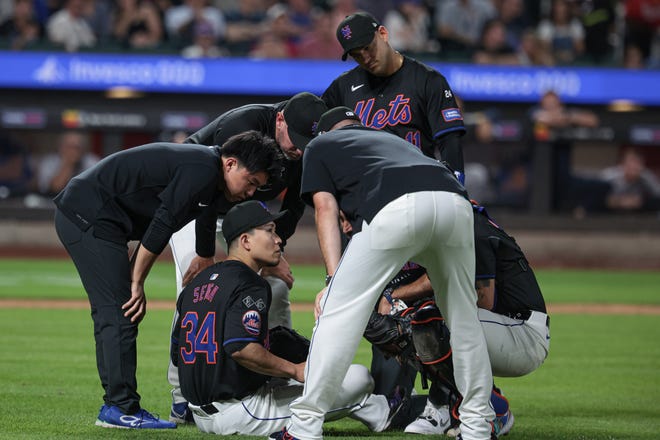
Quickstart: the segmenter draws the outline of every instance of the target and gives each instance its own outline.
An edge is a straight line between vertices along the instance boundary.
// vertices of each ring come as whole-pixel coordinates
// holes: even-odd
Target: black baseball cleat
[[[271,439],[278,440],[298,440],[297,438],[288,433],[286,427],[279,431],[275,432],[271,434],[270,434],[269,438]]]
[[[384,430],[402,429],[407,425],[409,416],[407,411],[410,401],[407,390],[403,387],[397,385],[392,395],[388,399],[388,404],[390,409],[387,421]]]

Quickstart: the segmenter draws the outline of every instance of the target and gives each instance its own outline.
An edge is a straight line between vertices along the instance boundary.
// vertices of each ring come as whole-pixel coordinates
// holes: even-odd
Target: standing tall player
[[[390,46],[388,31],[371,14],[360,12],[347,16],[339,25],[336,32],[337,38],[344,51],[342,61],[350,56],[358,63],[356,67],[342,74],[331,83],[322,96],[328,107],[345,106],[354,110],[365,126],[391,132],[418,147],[427,156],[444,161],[453,171],[460,182],[464,183],[464,170],[463,155],[460,139],[465,132],[462,115],[453,93],[444,76],[430,67],[412,58],[403,55]],[[402,370],[394,359],[386,360],[377,348],[373,348],[372,373],[376,382],[375,392],[387,394],[398,384],[411,388],[416,372]]]
[[[464,184],[464,167],[460,138],[465,132],[462,115],[453,93],[444,76],[430,67],[412,58],[403,55],[390,46],[388,31],[371,14],[360,12],[346,17],[337,28],[337,38],[344,51],[342,60],[346,60],[349,55],[357,62],[357,66],[336,78],[323,94],[322,98],[330,108],[341,106],[352,108],[365,126],[388,131],[408,141],[422,150],[425,155],[444,161]]]

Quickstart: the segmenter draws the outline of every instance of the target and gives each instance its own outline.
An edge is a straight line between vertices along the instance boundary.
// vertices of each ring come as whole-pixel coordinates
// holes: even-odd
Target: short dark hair
[[[232,136],[222,145],[221,152],[222,156],[235,158],[251,173],[255,173],[263,171],[267,173],[269,177],[269,182],[277,181],[281,178],[283,170],[283,163],[284,157],[278,145],[274,139],[255,130],[250,130]]]

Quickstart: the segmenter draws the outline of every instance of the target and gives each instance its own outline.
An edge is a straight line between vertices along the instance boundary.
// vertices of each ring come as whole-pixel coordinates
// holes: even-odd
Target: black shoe
[[[408,424],[410,416],[408,409],[410,402],[407,391],[404,387],[398,386],[394,390],[393,394],[388,399],[388,404],[390,409],[387,421],[384,430],[399,429],[403,429]]]

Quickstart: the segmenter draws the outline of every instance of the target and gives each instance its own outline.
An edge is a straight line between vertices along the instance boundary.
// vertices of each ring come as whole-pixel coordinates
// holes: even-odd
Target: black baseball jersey
[[[157,254],[161,253],[173,233],[195,218],[206,219],[208,233],[197,235],[197,250],[204,256],[213,256],[215,249],[215,220],[212,215],[218,206],[228,203],[222,192],[224,177],[221,164],[221,147],[187,146],[171,143],[155,143],[132,148],[109,155],[94,166],[73,178],[54,200],[59,209],[84,231],[93,225],[95,237],[123,244],[130,240],[139,240],[146,249]]]
[[[377,77],[358,66],[336,78],[323,94],[322,98],[330,108],[338,106],[346,106],[353,109],[365,126],[390,132],[406,140],[421,149],[424,154],[430,157],[436,157],[434,141],[452,132],[465,133],[462,114],[451,89],[444,76],[430,67],[414,59],[404,56],[401,68],[390,77]],[[462,171],[462,156],[460,165],[449,164]]]
[[[350,125],[319,135],[309,143],[303,157],[302,198],[307,203],[313,206],[312,197],[314,192],[322,191],[331,193],[336,197],[340,208],[346,215],[356,233],[361,230],[362,219],[369,223],[386,204],[404,194],[425,191],[444,191],[457,193],[467,197],[465,190],[446,167],[436,160],[426,157],[416,148],[404,140],[388,132],[375,130],[359,125]]]
[[[287,101],[273,104],[249,104],[227,111],[189,137],[183,142],[202,145],[223,145],[229,137],[251,129],[275,139],[276,114],[283,109]],[[304,211],[304,204],[299,197],[302,166],[301,161],[284,160],[283,173],[280,180],[272,183],[268,189],[256,191],[252,199],[264,201],[274,200],[283,190],[288,189],[282,202],[281,210],[287,210],[287,214],[276,221],[278,234],[285,244],[287,239],[294,233],[296,226]],[[221,215],[226,215],[226,211],[217,213]]]
[[[499,314],[515,317],[518,312],[538,311],[546,313],[545,302],[533,271],[524,254],[513,237],[510,236],[489,217],[483,207],[474,206],[474,215],[476,267],[476,279],[495,279],[495,304],[492,311]]]
[[[243,348],[250,343],[257,343],[267,347],[268,325],[268,312],[271,300],[271,289],[267,282],[244,263],[233,260],[227,260],[203,270],[182,292],[177,303],[178,319],[173,330],[171,359],[178,369],[182,394],[190,402],[196,405],[203,405],[216,401],[242,398],[253,393],[271,378],[245,368],[232,359],[231,354]]]

